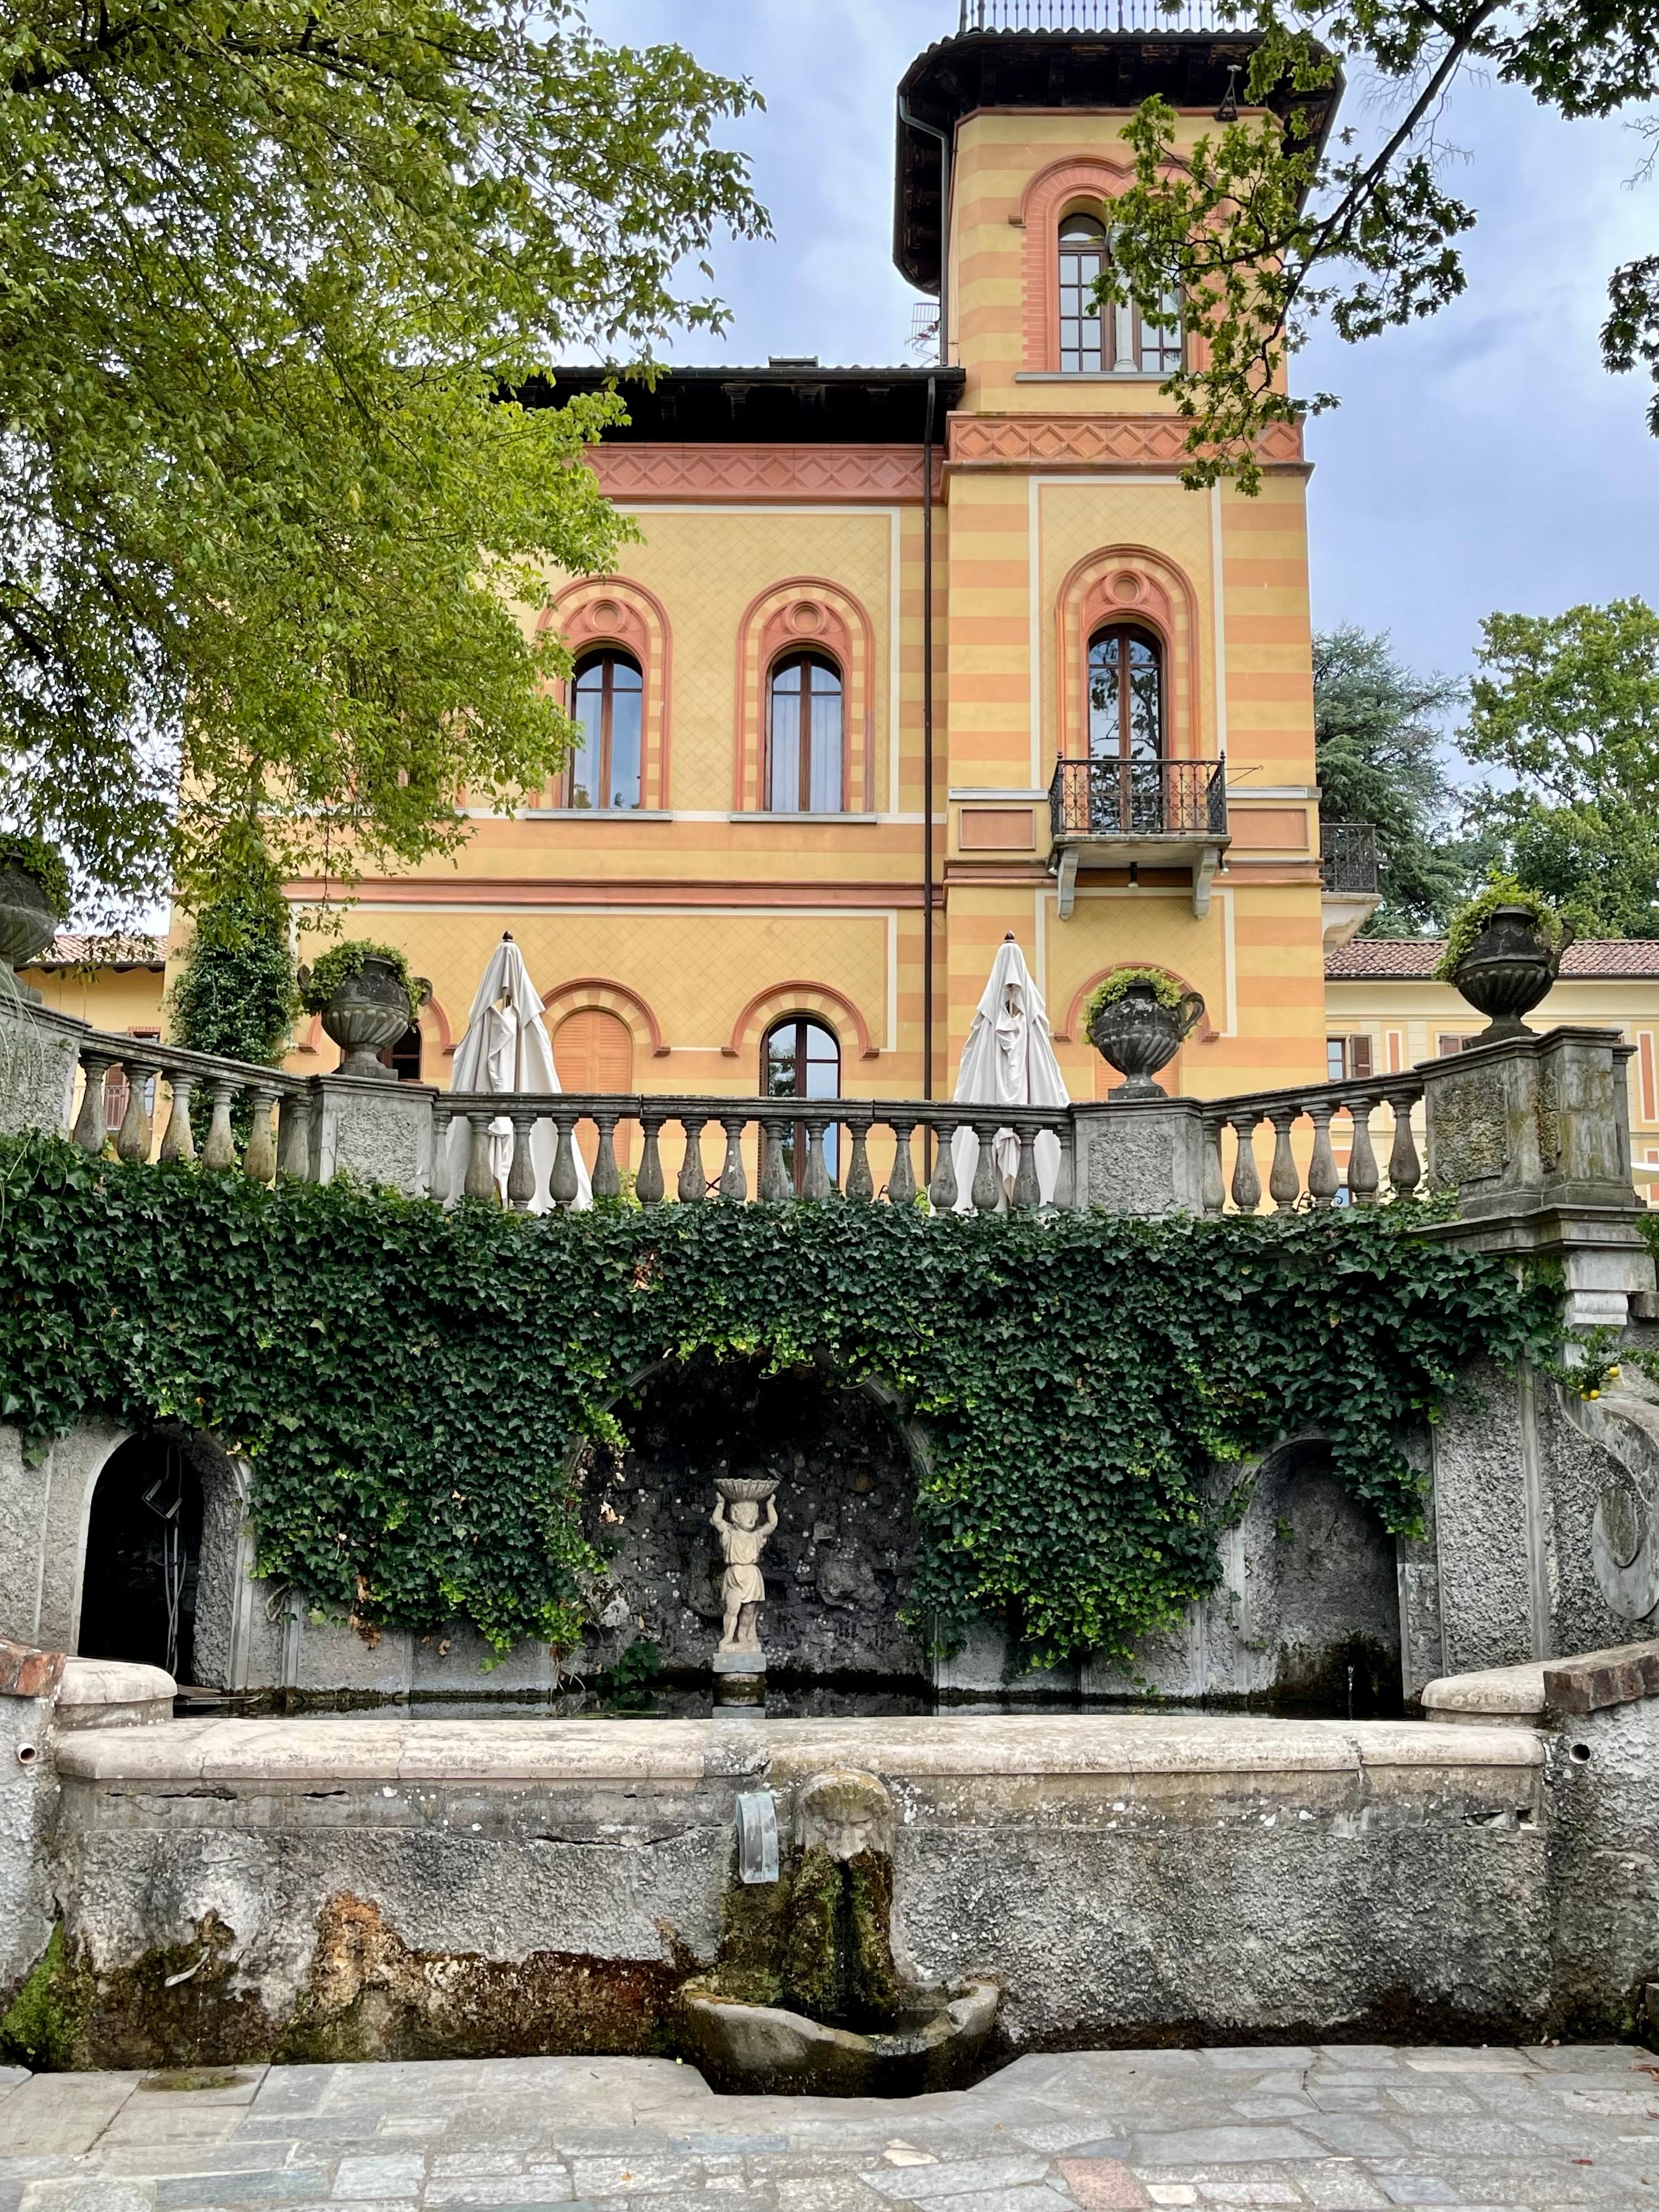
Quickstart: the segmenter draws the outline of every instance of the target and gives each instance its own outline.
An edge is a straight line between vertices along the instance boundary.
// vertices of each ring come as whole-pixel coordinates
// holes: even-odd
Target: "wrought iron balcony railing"
[[[1327,892],[1355,896],[1375,896],[1380,889],[1375,825],[1366,823],[1326,822],[1321,825],[1321,860],[1322,887]]]
[[[1055,841],[1101,837],[1140,838],[1152,836],[1224,837],[1228,834],[1224,767],[1219,762],[1158,757],[1135,759],[1109,757],[1058,762],[1050,787],[1051,823]]]
[[[1235,12],[1217,8],[1216,0],[1182,0],[1173,9],[1157,0],[961,0],[958,35],[983,31],[1027,31],[1146,33],[1203,33],[1234,27]]]

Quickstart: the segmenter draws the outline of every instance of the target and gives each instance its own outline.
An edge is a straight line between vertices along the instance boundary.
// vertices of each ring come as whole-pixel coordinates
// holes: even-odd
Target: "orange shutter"
[[[630,1092],[632,1086],[633,1037],[626,1024],[611,1012],[592,1008],[576,1011],[560,1024],[553,1041],[555,1063],[562,1091],[574,1093]],[[634,1133],[633,1124],[618,1127],[614,1140],[619,1166],[629,1164]],[[590,1171],[597,1148],[597,1136],[592,1124],[583,1124],[578,1139]]]

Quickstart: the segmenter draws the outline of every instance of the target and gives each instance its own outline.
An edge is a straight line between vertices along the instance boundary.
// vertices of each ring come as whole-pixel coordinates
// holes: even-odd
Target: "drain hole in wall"
[[[1590,1747],[1587,1743],[1578,1742],[1573,1744],[1570,1749],[1570,1757],[1576,1762],[1587,1763],[1592,1756]]]

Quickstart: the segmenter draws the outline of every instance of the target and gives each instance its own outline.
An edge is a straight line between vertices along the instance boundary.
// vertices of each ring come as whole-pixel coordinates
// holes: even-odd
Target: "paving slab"
[[[1166,2207],[1385,2212],[1388,2206],[1455,2204],[1464,2212],[1624,2212],[1659,2204],[1659,2062],[1635,2045],[1408,2049],[1290,2046],[1027,2055],[970,2091],[894,2100],[716,2095],[693,2069],[667,2060],[546,2058],[204,2070],[197,2075],[0,2075],[0,2212],[1160,2212]]]

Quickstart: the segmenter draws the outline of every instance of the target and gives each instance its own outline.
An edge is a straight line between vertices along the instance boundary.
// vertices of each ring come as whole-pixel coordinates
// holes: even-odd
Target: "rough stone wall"
[[[863,1390],[842,1389],[810,1368],[769,1378],[750,1364],[694,1358],[683,1369],[665,1369],[644,1384],[635,1412],[622,1414],[630,1443],[622,1460],[596,1446],[582,1455],[585,1533],[611,1562],[606,1584],[596,1591],[599,1629],[592,1656],[605,1664],[636,1638],[656,1643],[666,1668],[707,1668],[720,1634],[722,1560],[711,1521],[716,1475],[776,1475],[778,1522],[760,1561],[767,1594],[761,1632],[770,1669],[814,1674],[918,1675],[925,1670],[921,1644],[897,1620],[909,1583],[915,1541],[908,1505],[916,1477],[905,1442],[880,1406]]]
[[[0,1634],[23,1643],[74,1651],[78,1625],[82,1563],[91,1494],[105,1462],[124,1440],[125,1432],[108,1424],[90,1421],[55,1443],[44,1459],[33,1468],[24,1466],[20,1431],[9,1425],[0,1425]]]
[[[1659,1978],[1659,1698],[1650,1698],[1561,1722],[1549,1742],[1549,1779],[1553,1813],[1549,1867],[1553,1902],[1557,2032],[1567,2036],[1631,2033],[1638,2027],[1644,1987]]]
[[[52,1759],[52,1698],[0,1695],[0,2006],[45,1951],[55,1914],[48,1852],[57,1821],[58,1792]]]

